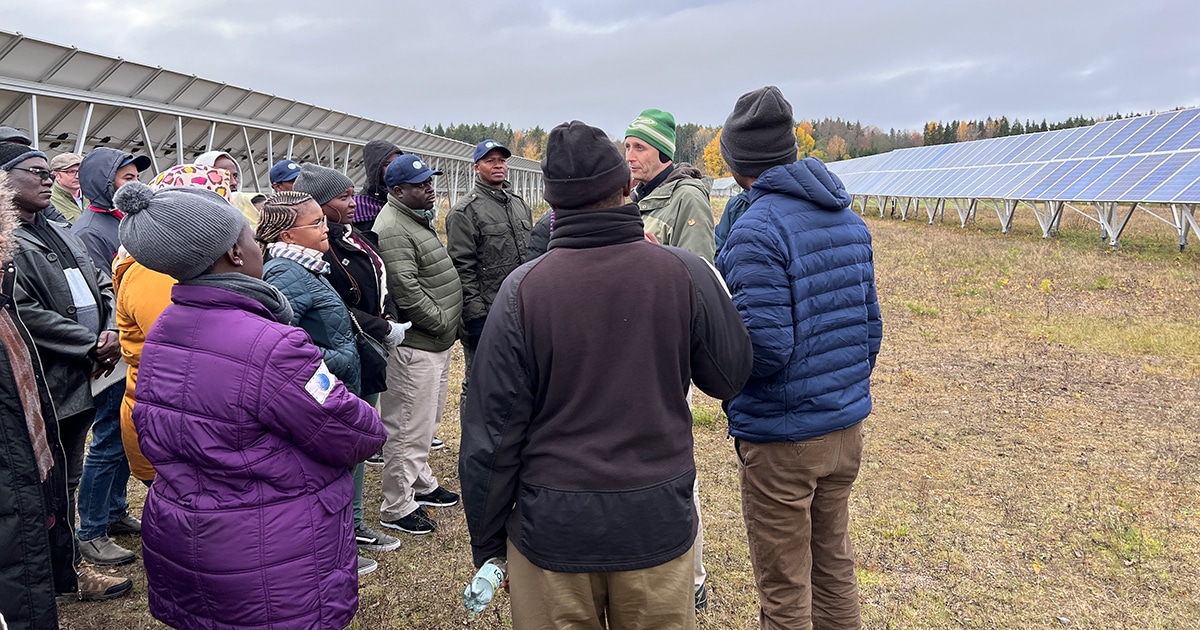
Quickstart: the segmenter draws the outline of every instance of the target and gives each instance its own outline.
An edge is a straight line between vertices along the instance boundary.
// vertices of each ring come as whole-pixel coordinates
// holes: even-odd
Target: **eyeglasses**
[[[51,181],[55,179],[55,176],[53,172],[47,169],[35,167],[36,168],[24,168],[14,167],[10,170],[16,170],[28,172],[38,177],[44,181]]]
[[[68,169],[65,169],[52,171],[55,173],[68,176],[74,176],[78,175],[79,169],[77,168],[72,168]]]
[[[311,224],[299,226],[294,225],[288,230],[297,229],[318,228],[322,227],[326,227],[328,222],[326,217],[322,215],[322,218],[315,222]]]

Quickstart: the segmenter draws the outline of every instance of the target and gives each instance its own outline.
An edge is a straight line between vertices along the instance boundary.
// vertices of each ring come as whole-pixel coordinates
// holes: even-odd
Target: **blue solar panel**
[[[1173,201],[1181,203],[1193,203],[1200,202],[1200,180],[1198,180],[1174,198]]]
[[[1136,184],[1167,158],[1169,154],[1155,154],[1146,156],[1122,174],[1112,185],[1097,196],[1097,200],[1102,201],[1119,200],[1123,198],[1122,194]]]
[[[1097,129],[1090,137],[1089,141],[1083,145],[1074,153],[1070,155],[1061,156],[1067,158],[1079,158],[1091,156],[1099,146],[1110,139],[1127,121],[1128,119],[1095,125]]]
[[[1111,154],[1118,155],[1122,155],[1134,153],[1134,150],[1155,132],[1164,127],[1173,119],[1178,118],[1175,116],[1162,115],[1149,117],[1149,121],[1118,146],[1111,151]]]
[[[1152,150],[1156,152],[1171,151],[1178,150],[1180,148],[1200,132],[1200,119],[1194,118],[1185,124],[1175,133],[1165,140],[1159,145]]]
[[[1099,160],[1093,159],[1081,160],[1076,166],[1066,173],[1057,181],[1051,183],[1035,195],[1030,195],[1030,199],[1062,200],[1060,193],[1064,190],[1073,182],[1077,181],[1093,168],[1095,168]]]
[[[1152,202],[1171,202],[1182,192],[1200,178],[1200,160],[1192,160],[1173,175],[1166,179],[1163,184],[1147,195],[1145,200]]]
[[[1144,199],[1170,177],[1180,170],[1186,164],[1197,157],[1198,153],[1178,153],[1170,154],[1165,161],[1152,171],[1142,180],[1125,193],[1126,199]]]
[[[1133,135],[1144,126],[1151,117],[1136,117],[1138,118],[1126,119],[1126,124],[1114,133],[1110,139],[1100,145],[1089,157],[1099,157],[1111,155],[1120,155],[1120,153],[1115,153],[1114,150]]]
[[[1093,160],[1093,167],[1084,172],[1075,182],[1064,181],[1061,189],[1057,190],[1053,188],[1047,191],[1046,195],[1058,200],[1081,200],[1080,194],[1093,181],[1107,172],[1121,160],[1117,156]]]
[[[1014,191],[1013,196],[1017,198],[1036,199],[1040,198],[1046,189],[1059,181],[1069,171],[1075,168],[1081,161],[1075,160],[1064,162],[1058,162],[1046,165],[1037,175],[1043,175],[1037,182],[1021,191]]]
[[[1101,123],[1093,126],[962,143],[905,149],[886,154],[829,164],[832,171],[842,174],[849,193],[860,194],[938,198],[965,198],[1079,201],[1141,201],[1161,203],[1184,199],[1195,193],[1200,171],[1200,109],[1191,109]]]

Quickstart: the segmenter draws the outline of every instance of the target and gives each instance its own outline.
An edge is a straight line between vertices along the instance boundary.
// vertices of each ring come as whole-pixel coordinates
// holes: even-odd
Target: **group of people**
[[[49,159],[18,132],[0,139],[0,401],[0,494],[15,500],[0,507],[0,617],[12,628],[57,628],[56,595],[103,601],[129,593],[133,581],[93,569],[132,562],[137,554],[112,538],[140,534],[151,614],[172,627],[346,628],[358,607],[358,579],[379,565],[366,554],[398,549],[400,536],[436,532],[435,508],[464,503],[475,565],[504,558],[514,628],[692,628],[708,600],[690,406],[693,386],[723,401],[734,442],[763,628],[858,628],[858,597],[848,527],[848,498],[862,452],[862,422],[871,410],[869,380],[882,335],[869,234],[839,180],[814,158],[797,161],[792,109],[777,88],[767,87],[741,96],[723,127],[721,153],[746,193],[745,206],[718,245],[707,188],[693,165],[674,162],[675,124],[671,113],[648,108],[627,127],[624,156],[602,130],[574,120],[550,131],[542,167],[547,211],[539,222],[507,181],[508,148],[490,139],[475,148],[475,184],[444,216],[445,244],[437,233],[436,169],[384,140],[365,144],[363,188],[335,169],[283,160],[270,168],[271,195],[239,192],[237,160],[217,151],[139,182],[150,160],[107,148]],[[460,411],[459,494],[440,485],[429,464],[447,398],[452,346],[458,341],[467,360]],[[378,526],[363,517],[364,462],[383,465]],[[129,513],[124,490],[131,474],[149,487],[140,522]]]

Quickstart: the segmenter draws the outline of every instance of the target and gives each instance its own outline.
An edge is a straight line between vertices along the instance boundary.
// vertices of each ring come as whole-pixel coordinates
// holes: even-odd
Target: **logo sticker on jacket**
[[[323,406],[328,397],[338,382],[338,380],[328,369],[323,360],[315,372],[305,384],[305,391],[315,400]]]

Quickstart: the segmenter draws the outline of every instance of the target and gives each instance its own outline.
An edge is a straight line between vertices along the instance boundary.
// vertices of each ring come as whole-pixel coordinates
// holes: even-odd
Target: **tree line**
[[[892,128],[885,132],[878,127],[836,118],[800,121],[795,128],[799,158],[813,156],[828,162],[867,156],[903,148],[944,144],[1087,126],[1102,122],[1143,115],[1139,113],[1117,113],[1099,118],[1077,116],[1056,122],[1010,119],[1006,116],[976,120],[933,121],[926,124],[923,133]],[[507,146],[513,153],[530,159],[539,160],[544,156],[547,133],[540,125],[528,130],[514,129],[506,123],[483,123],[424,126],[423,131],[472,144],[491,138]],[[720,127],[681,122],[676,128],[676,153],[674,161],[692,163],[707,175],[714,177],[725,177],[730,175],[719,151]],[[615,142],[623,150],[622,138]]]

